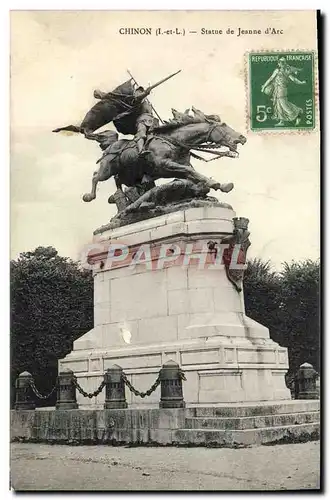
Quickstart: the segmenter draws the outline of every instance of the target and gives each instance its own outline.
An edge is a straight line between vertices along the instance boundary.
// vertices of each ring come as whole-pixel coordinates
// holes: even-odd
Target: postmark
[[[315,67],[315,53],[311,51],[270,51],[268,52],[250,52],[247,56],[248,120],[248,127],[252,132],[271,131],[306,131],[315,129],[316,124]]]

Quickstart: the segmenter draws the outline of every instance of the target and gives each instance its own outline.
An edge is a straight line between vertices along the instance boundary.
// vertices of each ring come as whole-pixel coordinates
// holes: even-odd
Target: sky
[[[151,101],[164,120],[170,117],[172,107],[183,111],[193,105],[208,114],[219,114],[226,123],[247,137],[238,159],[223,158],[206,164],[193,159],[193,164],[200,172],[221,182],[234,182],[235,189],[227,194],[215,192],[209,194],[232,205],[237,215],[250,218],[251,244],[249,256],[270,260],[277,269],[285,261],[319,258],[319,133],[317,129],[309,133],[285,132],[260,134],[249,130],[247,117],[249,92],[246,82],[246,52],[251,51],[296,50],[317,50],[316,17],[313,11],[196,12],[41,11],[11,12],[11,257],[16,258],[20,252],[33,250],[37,246],[54,246],[61,255],[77,259],[82,248],[92,240],[93,231],[110,220],[115,213],[115,207],[107,203],[107,197],[115,191],[113,179],[99,184],[97,199],[90,203],[84,203],[81,196],[91,188],[91,178],[101,151],[97,144],[78,135],[53,134],[52,129],[63,125],[78,124],[94,103],[93,90],[98,88],[107,92],[127,79],[127,68],[144,87],[180,69],[181,73],[153,91]],[[198,34],[187,36],[151,36],[119,35],[119,27],[150,27],[154,28],[196,30]],[[236,35],[238,29],[265,29],[270,26],[284,31],[282,35]],[[199,30],[203,29],[234,29],[235,35],[201,35]]]

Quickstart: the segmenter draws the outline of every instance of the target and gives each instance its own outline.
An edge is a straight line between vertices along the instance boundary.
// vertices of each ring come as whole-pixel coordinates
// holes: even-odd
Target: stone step
[[[231,448],[244,447],[255,445],[264,445],[303,442],[319,439],[320,431],[320,427],[319,423],[304,424],[273,427],[268,427],[256,429],[234,430],[192,429],[180,429],[172,431],[172,445],[181,446],[196,446],[219,447],[229,447]]]
[[[206,428],[211,429],[248,429],[273,427],[314,423],[319,422],[320,418],[319,410],[314,412],[308,412],[270,415],[247,417],[198,417],[186,418],[185,425],[187,429],[202,429]]]
[[[319,411],[320,407],[320,403],[319,400],[289,400],[291,401],[269,403],[271,402],[254,404],[239,403],[222,405],[198,406],[190,407],[186,408],[186,416],[189,417],[245,417],[260,416],[273,415]]]

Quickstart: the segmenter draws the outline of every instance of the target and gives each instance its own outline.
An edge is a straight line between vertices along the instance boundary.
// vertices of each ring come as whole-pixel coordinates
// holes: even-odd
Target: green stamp
[[[271,52],[249,53],[248,59],[249,71],[250,104],[249,121],[250,128],[254,131],[265,130],[296,130],[311,129],[315,127],[314,52],[286,52]]]

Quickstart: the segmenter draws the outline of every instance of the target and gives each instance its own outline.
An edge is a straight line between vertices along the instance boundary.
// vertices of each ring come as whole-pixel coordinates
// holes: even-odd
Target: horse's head
[[[238,156],[237,149],[238,144],[244,145],[246,141],[246,137],[241,134],[230,127],[224,122],[218,121],[214,121],[210,125],[210,132],[208,137],[208,141],[218,144],[220,146],[227,146],[230,151],[236,153]]]

